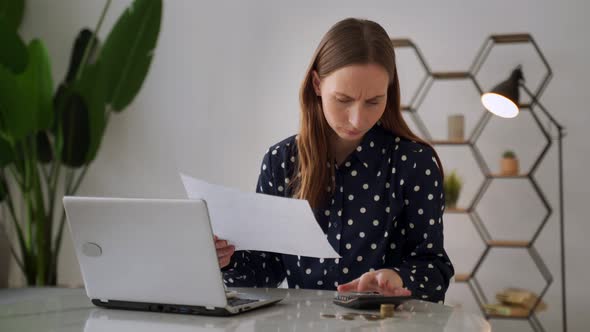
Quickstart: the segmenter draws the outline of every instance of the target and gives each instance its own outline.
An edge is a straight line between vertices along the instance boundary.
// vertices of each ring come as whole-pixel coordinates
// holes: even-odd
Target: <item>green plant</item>
[[[111,2],[107,1],[94,31],[83,29],[75,40],[66,77],[54,92],[50,61],[46,48],[41,40],[35,39],[25,45],[18,34],[18,25],[22,18],[23,1],[0,1],[0,38],[2,45],[0,56],[0,203],[16,233],[17,246],[11,243],[11,252],[30,285],[54,285],[57,281],[57,265],[65,219],[61,197],[76,193],[98,151],[111,113],[124,111],[138,93],[149,69],[159,33],[162,9],[162,0],[135,0],[122,14],[108,35],[102,47],[96,37]]]
[[[454,169],[450,174],[444,176],[444,180],[443,187],[445,195],[445,205],[449,208],[455,208],[460,195],[461,190],[463,184],[461,178],[457,174]]]
[[[510,150],[506,150],[503,154],[503,158],[510,159],[515,159],[516,157],[516,155],[514,151]]]

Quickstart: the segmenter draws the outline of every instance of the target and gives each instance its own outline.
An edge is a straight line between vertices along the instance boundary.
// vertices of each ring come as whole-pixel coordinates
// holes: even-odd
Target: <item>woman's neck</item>
[[[330,148],[330,152],[332,156],[336,161],[337,165],[341,165],[347,158],[356,148],[360,144],[362,137],[355,141],[348,141],[344,140],[339,137],[334,133],[329,140]]]

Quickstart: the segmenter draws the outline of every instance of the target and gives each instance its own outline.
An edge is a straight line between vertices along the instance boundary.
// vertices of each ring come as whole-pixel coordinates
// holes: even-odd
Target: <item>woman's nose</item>
[[[354,128],[358,129],[363,128],[363,124],[365,120],[363,116],[362,107],[361,105],[357,104],[353,105],[349,111],[349,122]]]

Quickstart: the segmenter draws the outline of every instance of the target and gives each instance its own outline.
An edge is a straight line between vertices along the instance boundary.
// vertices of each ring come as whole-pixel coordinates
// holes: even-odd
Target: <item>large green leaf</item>
[[[0,173],[0,202],[2,202],[4,200],[8,193],[8,186],[3,176]]]
[[[0,56],[0,64],[11,70],[15,74],[21,73],[27,65],[27,50],[25,45],[17,33],[16,29],[12,27],[0,18],[0,43],[1,47]]]
[[[88,110],[84,100],[79,94],[73,91],[69,91],[64,94],[63,101],[63,106],[60,111],[60,119],[61,137],[63,141],[63,145],[61,155],[61,159],[62,163],[70,167],[75,168],[81,167],[85,162],[89,147],[89,119]]]
[[[82,60],[85,51],[93,37],[92,31],[86,28],[80,31],[73,45],[71,53],[69,66],[67,74],[64,82],[70,83],[74,81]],[[92,45],[89,50],[88,57],[89,63],[93,63],[96,56],[95,54],[98,47],[99,40],[95,37]]]
[[[17,75],[0,65],[0,133],[13,144],[27,136],[31,135],[42,129],[50,128],[53,120],[52,94],[53,86],[49,61],[46,49],[39,40],[33,40],[28,47],[28,64],[24,72]]]
[[[139,91],[148,71],[153,55],[159,33],[162,9],[162,0],[135,0],[131,6],[122,14],[106,39],[99,58],[107,72],[108,81],[107,102],[114,111],[122,111],[134,98]]]
[[[85,67],[83,72],[79,81],[75,83],[74,90],[80,94],[84,100],[88,110],[89,124],[89,145],[85,163],[91,163],[95,158],[101,142],[107,122],[105,111],[107,85],[106,77],[100,61],[94,64],[89,64]]]
[[[46,131],[39,131],[36,136],[37,158],[41,163],[48,163],[53,160],[53,153],[50,142],[49,137],[49,133]]]
[[[26,93],[29,99],[31,99],[36,107],[36,113],[31,120],[36,122],[36,129],[49,129],[53,121],[53,105],[52,103],[53,85],[50,62],[47,50],[40,40],[34,39],[28,44],[29,63],[24,73],[17,77],[21,86]]]
[[[17,76],[4,67],[0,65],[0,135],[11,142],[13,146],[18,141],[27,136],[37,131],[36,129],[37,125],[36,117],[37,113],[36,109],[36,105],[31,97],[22,87]]]
[[[0,0],[0,21],[2,20],[8,24],[12,29],[17,30],[21,24],[24,12],[24,0]]]

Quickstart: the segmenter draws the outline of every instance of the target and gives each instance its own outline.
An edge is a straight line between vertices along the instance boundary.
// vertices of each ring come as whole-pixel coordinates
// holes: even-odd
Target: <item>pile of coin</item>
[[[392,304],[381,304],[380,309],[381,318],[387,318],[394,317],[394,312],[395,306]]]

